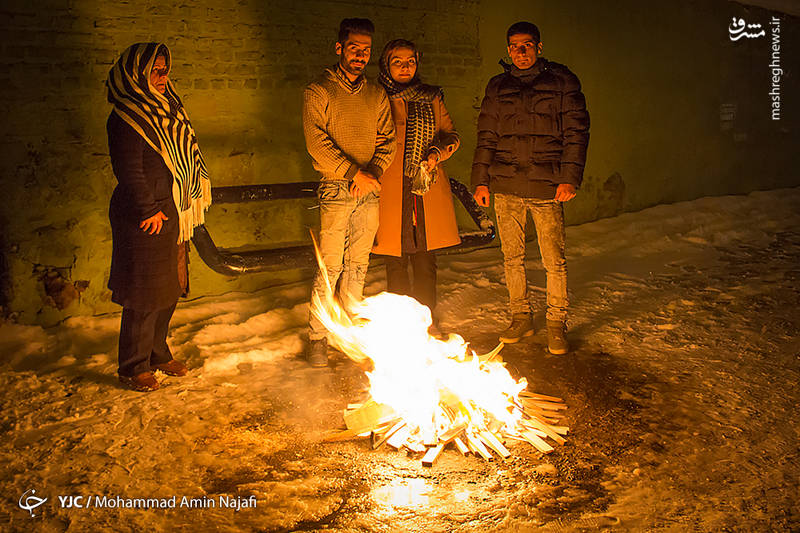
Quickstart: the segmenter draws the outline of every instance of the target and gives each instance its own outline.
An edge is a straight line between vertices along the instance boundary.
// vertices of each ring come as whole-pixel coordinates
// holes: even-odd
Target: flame
[[[461,336],[451,334],[446,341],[429,336],[428,330],[432,323],[430,310],[412,298],[385,292],[357,301],[346,299],[343,304],[335,299],[318,248],[317,257],[325,283],[323,293],[312,297],[312,311],[328,330],[330,342],[358,364],[371,363],[372,369],[367,372],[372,400],[389,406],[406,425],[403,430],[408,443],[437,443],[440,436],[449,429],[464,425],[465,431],[477,433],[487,430],[491,424],[508,434],[517,434],[517,424],[522,416],[517,397],[527,386],[526,379],[514,380],[502,362],[493,360],[500,347],[492,354],[483,357],[475,354]]]

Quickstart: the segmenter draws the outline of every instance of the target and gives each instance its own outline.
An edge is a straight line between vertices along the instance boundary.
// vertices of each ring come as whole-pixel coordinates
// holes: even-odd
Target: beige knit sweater
[[[307,150],[312,158],[314,168],[320,173],[323,180],[350,180],[360,168],[380,177],[394,158],[396,151],[395,128],[388,99],[383,88],[362,78],[354,84],[347,83],[342,74],[332,69],[326,69],[322,76],[308,85],[304,92],[303,121]]]

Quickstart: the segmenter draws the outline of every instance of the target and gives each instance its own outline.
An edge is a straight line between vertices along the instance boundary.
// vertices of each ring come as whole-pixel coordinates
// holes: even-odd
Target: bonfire
[[[343,414],[347,429],[328,436],[326,441],[347,440],[361,436],[370,437],[374,450],[386,444],[396,449],[424,453],[422,464],[431,467],[446,447],[451,444],[463,454],[473,453],[489,460],[495,455],[505,459],[510,456],[507,446],[512,440],[528,442],[544,454],[554,450],[546,439],[562,445],[569,428],[557,425],[561,413],[566,407],[561,398],[527,392],[527,381],[513,379],[500,356],[502,342],[491,353],[476,355],[460,335],[451,334],[444,340],[431,336],[428,331],[432,322],[430,310],[412,298],[385,292],[356,302],[341,302],[335,298],[326,273],[325,266],[317,249],[317,258],[325,280],[323,294],[314,296],[312,311],[328,329],[330,343],[365,370],[369,381],[369,397],[364,402],[348,405]]]

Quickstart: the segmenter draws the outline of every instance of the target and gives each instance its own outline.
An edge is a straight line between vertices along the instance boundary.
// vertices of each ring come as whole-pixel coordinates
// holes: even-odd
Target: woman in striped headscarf
[[[436,261],[435,250],[460,243],[449,180],[440,163],[449,158],[459,147],[459,137],[443,101],[443,92],[440,87],[425,84],[420,81],[417,70],[419,55],[413,42],[401,39],[388,42],[381,55],[379,80],[387,91],[395,124],[398,147],[397,155],[381,178],[379,225],[373,253],[385,255],[387,290],[393,293],[410,295],[431,309],[434,324],[430,332],[438,335],[437,318],[434,312],[436,304]],[[409,278],[409,265],[413,275]]]
[[[135,390],[156,390],[159,385],[153,373],[156,369],[170,375],[185,375],[187,370],[184,364],[173,359],[166,341],[169,324],[179,296],[188,291],[187,242],[195,227],[203,222],[205,209],[211,204],[210,183],[192,126],[168,76],[172,58],[167,47],[159,43],[137,43],[128,48],[110,70],[107,82],[108,100],[114,107],[107,121],[107,129],[112,167],[118,182],[111,199],[109,214],[112,230],[113,246],[109,287],[112,291],[112,301],[123,306],[120,332],[118,373],[121,381]]]

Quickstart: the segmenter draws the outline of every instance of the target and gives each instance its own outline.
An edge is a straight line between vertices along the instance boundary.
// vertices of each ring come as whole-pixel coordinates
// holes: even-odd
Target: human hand
[[[373,191],[381,191],[381,186],[377,178],[369,172],[360,169],[355,175],[350,186],[350,192],[352,196],[359,198],[368,194]]]
[[[159,234],[162,228],[164,220],[165,222],[169,218],[165,216],[162,211],[160,211],[152,216],[142,221],[139,226],[143,231],[150,234]]]
[[[555,196],[555,200],[562,202],[566,202],[572,199],[576,196],[576,188],[572,185],[567,183],[563,183],[558,185]]]
[[[427,172],[432,173],[439,162],[440,158],[438,152],[433,151],[428,155],[427,159],[422,162],[422,164],[425,168]]]
[[[490,199],[490,194],[488,186],[481,185],[477,187],[475,192],[473,196],[478,205],[484,207],[488,207]]]

